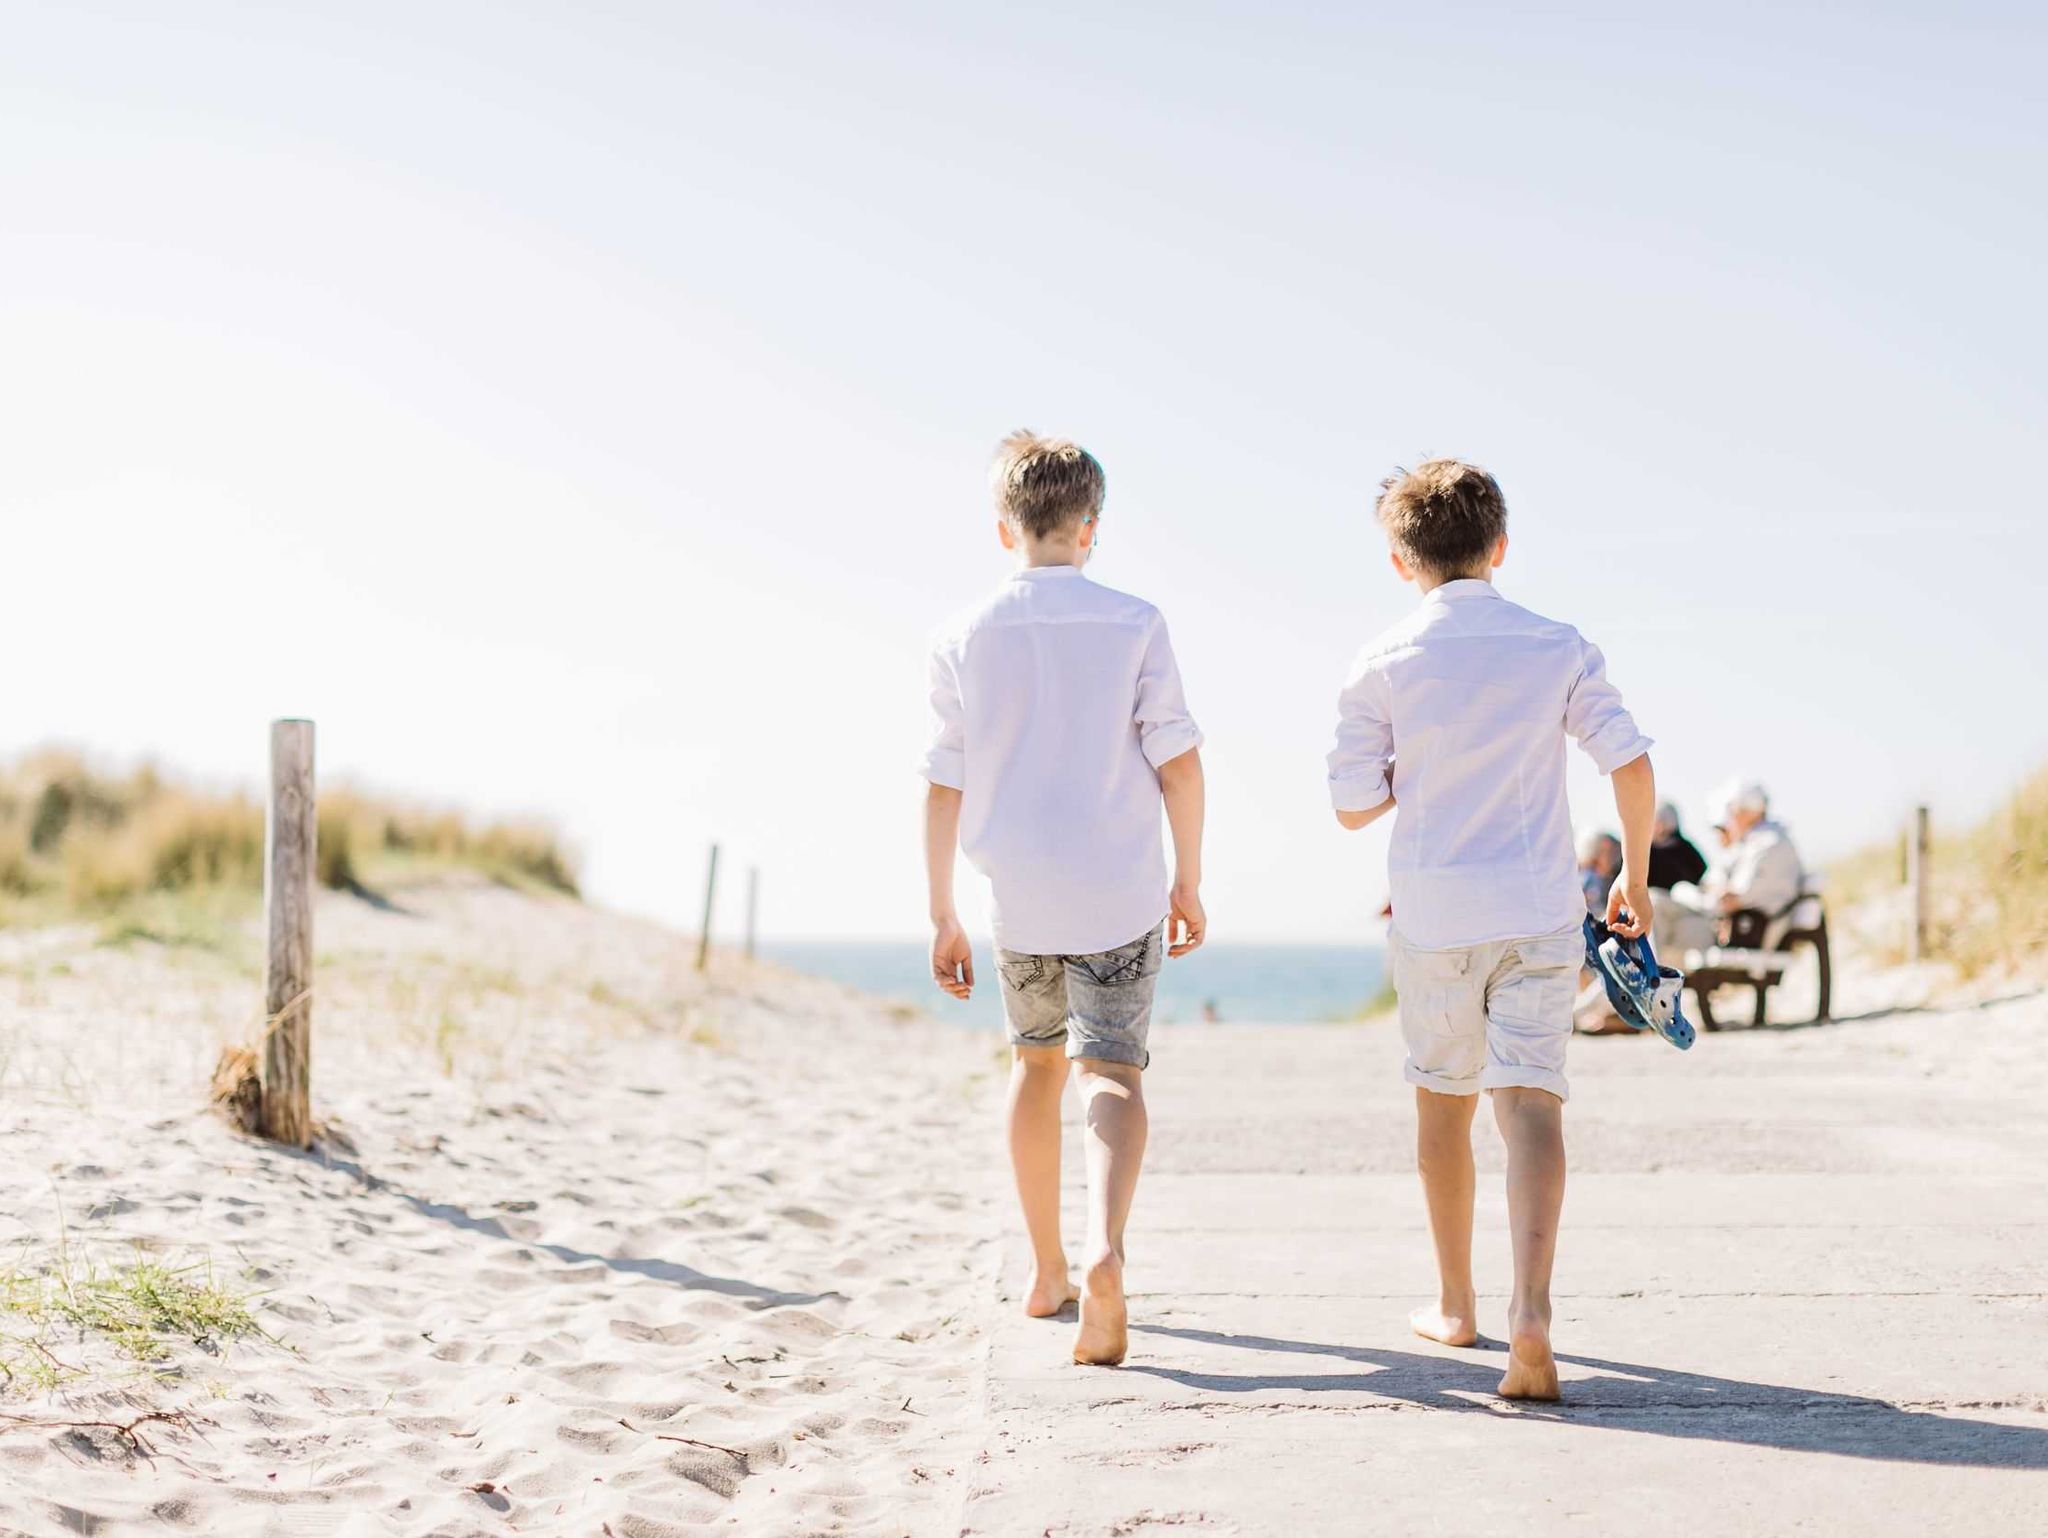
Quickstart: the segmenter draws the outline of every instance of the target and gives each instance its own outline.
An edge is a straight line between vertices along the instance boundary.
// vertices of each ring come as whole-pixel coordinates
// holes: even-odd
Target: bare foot
[[[1456,1347],[1472,1346],[1479,1339],[1474,1320],[1475,1309],[1468,1300],[1461,1308],[1447,1309],[1440,1304],[1434,1307],[1424,1306],[1411,1311],[1408,1317],[1411,1328],[1418,1336]]]
[[[1079,1324],[1072,1353],[1074,1362],[1085,1365],[1120,1366],[1127,1353],[1127,1310],[1123,1287],[1121,1258],[1111,1253],[1091,1263],[1084,1273],[1079,1312]]]
[[[1056,1316],[1069,1304],[1076,1301],[1079,1295],[1063,1265],[1058,1271],[1035,1273],[1024,1300],[1024,1311],[1027,1316],[1035,1318],[1048,1318]]]
[[[1534,1320],[1515,1323],[1511,1329],[1509,1366],[1496,1391],[1504,1398],[1547,1401],[1561,1400],[1559,1380],[1546,1326]]]

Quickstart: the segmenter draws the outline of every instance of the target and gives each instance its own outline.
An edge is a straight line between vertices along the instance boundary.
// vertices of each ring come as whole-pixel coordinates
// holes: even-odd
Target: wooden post
[[[707,968],[719,859],[719,846],[715,842],[711,845],[707,875],[696,967],[700,972]]]
[[[265,902],[267,919],[265,982],[265,1030],[258,1055],[261,1091],[259,1129],[265,1137],[302,1148],[310,1144],[310,1025],[313,958],[312,903],[317,818],[314,769],[314,724],[306,719],[273,720],[270,736],[270,796],[266,826]]]
[[[745,942],[744,954],[748,961],[755,959],[757,935],[759,877],[758,866],[750,866],[748,872],[746,903]]]
[[[1910,912],[1908,946],[1908,960],[1917,962],[1925,958],[1927,943],[1929,884],[1929,809],[1923,805],[1915,808],[1906,846]]]

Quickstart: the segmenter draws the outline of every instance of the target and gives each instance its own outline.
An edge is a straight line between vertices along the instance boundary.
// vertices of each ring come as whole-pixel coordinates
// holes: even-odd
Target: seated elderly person
[[[1578,866],[1583,898],[1589,914],[1604,918],[1610,891],[1623,863],[1624,851],[1619,839],[1610,833],[1592,832],[1583,836],[1578,843]]]
[[[1727,917],[1745,909],[1774,914],[1791,905],[1800,894],[1804,872],[1798,855],[1783,827],[1769,818],[1768,794],[1761,784],[1740,780],[1721,796],[1724,808],[1718,825],[1726,828],[1726,843],[1699,883],[1679,882],[1656,905],[1652,935],[1657,949],[1682,966],[1683,953],[1718,944]]]
[[[1676,806],[1667,802],[1656,809],[1648,867],[1648,885],[1655,891],[1667,891],[1682,883],[1700,883],[1709,868],[1707,859],[1682,831]]]

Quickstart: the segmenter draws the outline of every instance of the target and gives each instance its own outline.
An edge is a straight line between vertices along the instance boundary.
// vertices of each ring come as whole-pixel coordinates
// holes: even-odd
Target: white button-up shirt
[[[1149,603],[1091,582],[1076,566],[1023,568],[937,638],[929,668],[934,730],[922,767],[928,781],[962,790],[961,846],[971,863],[992,881],[995,943],[1008,950],[1038,954],[1089,954],[1137,940],[1167,915],[1159,766],[1199,745],[1202,737],[1188,711],[1164,620]]]
[[[1330,792],[1338,810],[1369,810],[1394,794],[1397,804],[1388,865],[1394,930],[1413,947],[1441,949],[1551,933],[1577,925],[1584,916],[1565,783],[1565,738],[1573,738],[1606,775],[1650,748],[1605,675],[1602,654],[1570,626],[1543,618],[1503,598],[1489,582],[1463,578],[1433,588],[1415,613],[1363,649],[1340,696],[1336,747],[1328,757]]]

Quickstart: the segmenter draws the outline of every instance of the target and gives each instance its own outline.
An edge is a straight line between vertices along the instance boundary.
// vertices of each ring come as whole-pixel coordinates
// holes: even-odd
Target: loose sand
[[[261,1292],[254,1313],[275,1339],[176,1348],[155,1382],[103,1344],[58,1332],[49,1349],[88,1374],[52,1395],[10,1385],[0,1411],[41,1421],[130,1421],[148,1409],[188,1413],[191,1426],[140,1425],[150,1457],[110,1429],[0,1427],[0,1529],[32,1533],[373,1534],[954,1533],[978,1434],[985,1311],[995,1260],[987,1098],[997,1067],[987,1039],[891,1016],[845,991],[723,958],[705,982],[679,936],[575,905],[473,883],[400,892],[401,912],[325,897],[318,915],[315,1104],[334,1132],[303,1157],[247,1140],[199,1109],[218,1042],[243,1034],[259,998],[243,938],[220,951],[75,931],[0,935],[0,1238],[17,1267],[48,1262],[63,1235],[74,1255],[117,1264],[138,1245]]]

